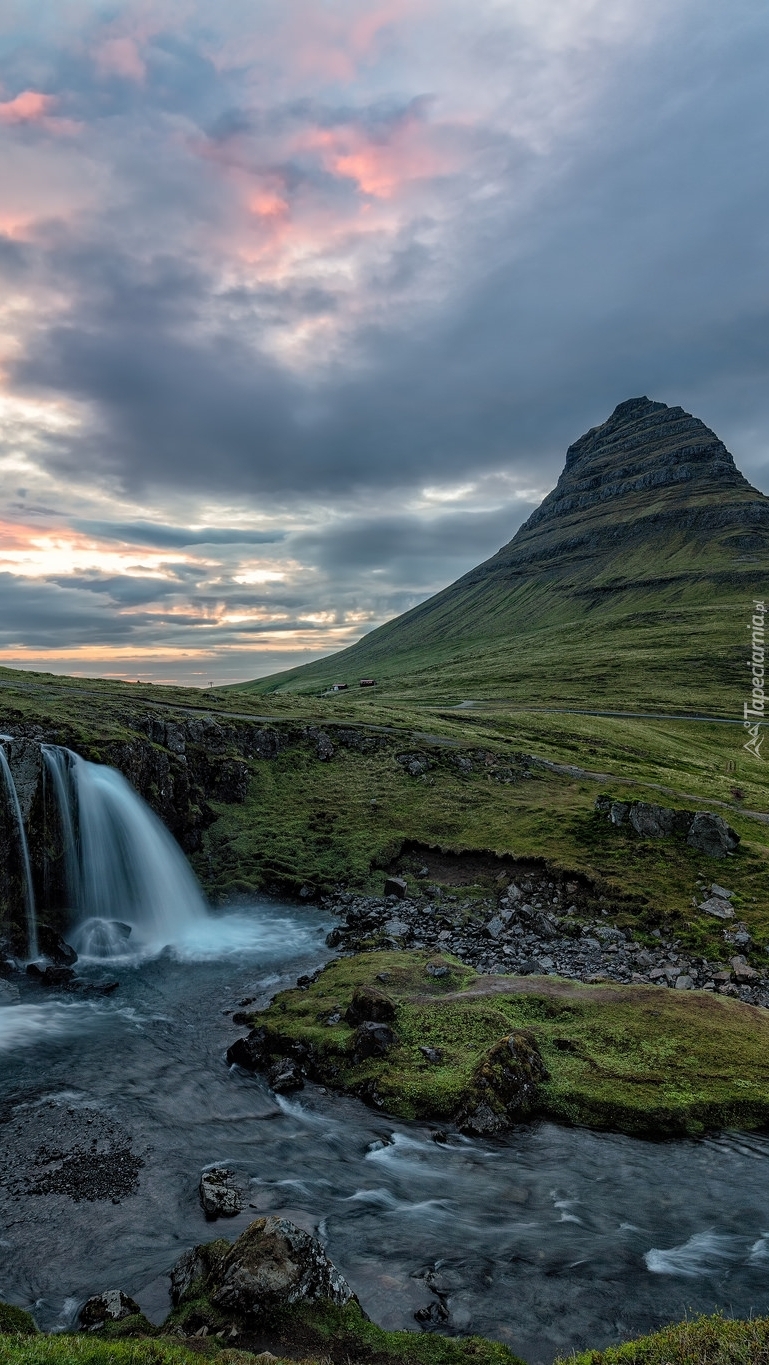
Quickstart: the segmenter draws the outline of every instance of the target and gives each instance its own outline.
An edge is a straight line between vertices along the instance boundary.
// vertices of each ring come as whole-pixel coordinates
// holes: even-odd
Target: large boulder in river
[[[172,1298],[175,1304],[182,1305],[188,1300],[205,1296],[220,1313],[247,1320],[262,1318],[284,1307],[330,1302],[341,1307],[356,1300],[350,1287],[330,1260],[319,1240],[283,1217],[271,1216],[255,1220],[223,1255],[220,1244],[195,1247],[184,1255],[171,1272]]]

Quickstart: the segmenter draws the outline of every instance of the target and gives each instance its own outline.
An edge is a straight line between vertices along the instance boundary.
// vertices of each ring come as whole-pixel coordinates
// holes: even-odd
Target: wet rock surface
[[[199,1189],[201,1204],[208,1219],[236,1216],[242,1209],[242,1198],[239,1186],[232,1171],[224,1167],[214,1167],[206,1170],[201,1174]]]
[[[115,1121],[99,1110],[49,1102],[20,1108],[0,1126],[0,1217],[23,1196],[61,1196],[73,1202],[105,1200],[116,1203],[136,1192],[145,1158],[133,1150],[130,1135]]]
[[[595,917],[585,918],[578,884],[532,873],[510,882],[496,894],[478,898],[455,888],[426,885],[423,893],[405,898],[366,897],[346,892],[324,903],[340,920],[328,937],[329,944],[348,954],[384,948],[428,948],[452,954],[481,972],[492,974],[553,974],[590,983],[605,980],[683,989],[706,989],[769,1008],[769,979],[745,961],[752,937],[731,906],[731,891],[715,884],[702,887],[700,909],[725,921],[722,959],[709,959],[689,951],[676,939],[654,930],[645,946],[634,941],[631,933],[615,926],[609,909]]]

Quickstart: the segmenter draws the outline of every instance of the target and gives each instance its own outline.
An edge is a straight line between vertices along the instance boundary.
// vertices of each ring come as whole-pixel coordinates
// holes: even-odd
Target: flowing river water
[[[766,1312],[769,1301],[769,1139],[728,1134],[695,1142],[653,1143],[539,1123],[522,1127],[503,1141],[486,1142],[395,1120],[312,1086],[288,1099],[273,1096],[263,1079],[226,1066],[224,1051],[239,1031],[228,1016],[248,996],[261,1001],[327,959],[326,922],[317,911],[265,902],[226,915],[195,920],[165,952],[109,964],[121,987],[111,997],[87,999],[27,989],[20,1002],[0,1007],[0,1297],[31,1308],[41,1327],[68,1326],[85,1296],[121,1286],[158,1322],[169,1309],[167,1272],[183,1250],[198,1241],[237,1234],[260,1213],[277,1210],[319,1234],[371,1317],[383,1326],[418,1329],[413,1312],[432,1303],[449,1313],[440,1330],[498,1337],[534,1365],[575,1349],[623,1340],[690,1313],[718,1308],[738,1316]],[[237,1172],[246,1191],[244,1212],[233,1219],[207,1223],[197,1195],[200,1172],[215,1161]],[[88,1159],[119,1149],[127,1154],[127,1188],[88,1199]],[[56,1183],[68,1157],[86,1178]],[[95,964],[83,972],[103,979],[105,966]]]

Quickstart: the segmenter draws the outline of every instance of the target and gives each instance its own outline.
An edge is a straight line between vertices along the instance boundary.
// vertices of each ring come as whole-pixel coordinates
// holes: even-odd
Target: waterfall
[[[38,957],[38,942],[35,900],[28,846],[22,813],[17,791],[4,749],[0,742],[0,763],[8,799],[14,814],[23,870],[27,935],[27,948],[30,961]],[[11,737],[0,736],[0,741]]]
[[[82,955],[104,957],[126,952],[129,935],[131,952],[157,950],[183,937],[185,932],[207,917],[205,903],[187,860],[166,828],[120,773],[109,767],[89,762],[68,750],[45,745],[44,758],[52,778],[62,821],[62,832],[67,850],[66,873],[75,927],[67,935]]]

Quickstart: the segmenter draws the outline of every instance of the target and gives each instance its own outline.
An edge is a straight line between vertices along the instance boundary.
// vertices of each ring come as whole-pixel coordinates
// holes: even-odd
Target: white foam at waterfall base
[[[225,914],[208,913],[185,928],[170,947],[175,958],[189,962],[214,960],[230,956],[241,958],[248,955],[257,956],[261,962],[284,957],[286,952],[297,955],[317,947],[319,939],[324,939],[327,926],[297,921],[271,908],[269,903],[264,902],[249,909]]]
[[[166,945],[178,943],[208,919],[205,903],[184,855],[167,829],[119,772],[70,754],[69,759],[78,835],[78,861],[76,923],[67,935],[78,953],[85,958],[136,956],[159,951]]]

